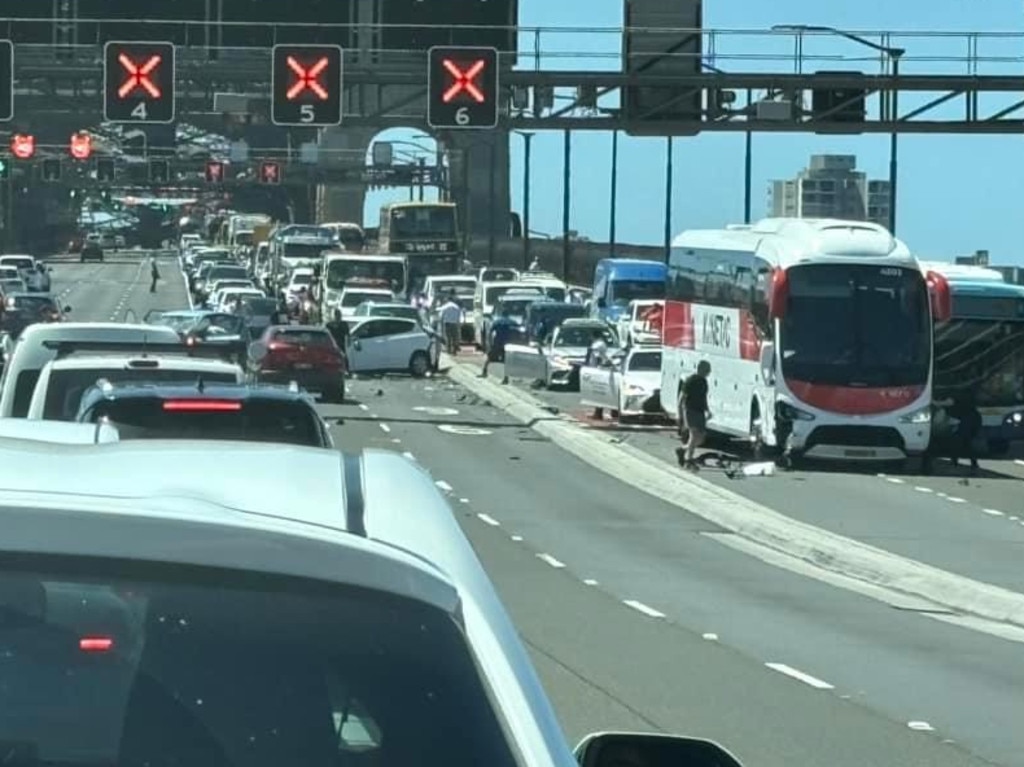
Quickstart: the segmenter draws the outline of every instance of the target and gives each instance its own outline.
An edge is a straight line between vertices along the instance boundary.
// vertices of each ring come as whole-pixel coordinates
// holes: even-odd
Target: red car
[[[347,360],[344,353],[337,345],[333,337],[324,327],[294,325],[286,326],[274,325],[267,328],[259,340],[249,346],[249,370],[257,383],[286,383],[294,381],[307,390],[321,394],[324,401],[339,403],[344,401]]]

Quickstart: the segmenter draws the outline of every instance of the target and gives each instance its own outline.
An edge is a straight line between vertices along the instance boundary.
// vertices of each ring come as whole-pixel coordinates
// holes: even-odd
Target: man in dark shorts
[[[490,336],[488,346],[487,357],[480,377],[487,377],[490,364],[494,362],[500,362],[504,360],[505,347],[517,325],[511,317],[508,306],[503,303],[500,315],[492,322],[489,332]]]
[[[697,372],[688,377],[684,383],[679,416],[688,433],[688,440],[685,446],[676,449],[677,458],[681,466],[695,471],[699,468],[696,461],[696,451],[705,441],[707,429],[706,425],[712,416],[708,408],[708,378],[711,372],[711,364],[706,360],[701,360],[698,365]]]

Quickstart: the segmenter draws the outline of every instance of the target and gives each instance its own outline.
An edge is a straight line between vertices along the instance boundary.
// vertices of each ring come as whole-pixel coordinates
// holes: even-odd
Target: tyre
[[[410,373],[413,377],[420,378],[425,377],[430,369],[430,359],[428,353],[421,350],[415,352],[410,359],[409,368]]]
[[[332,404],[343,404],[345,401],[346,392],[345,381],[342,379],[334,389],[325,391],[322,394],[322,398],[324,402]]]

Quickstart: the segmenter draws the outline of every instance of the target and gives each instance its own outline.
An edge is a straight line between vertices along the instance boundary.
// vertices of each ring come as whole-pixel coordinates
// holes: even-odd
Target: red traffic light
[[[10,145],[11,153],[16,157],[20,159],[30,159],[35,154],[35,138],[33,135],[15,134],[11,138]]]
[[[78,160],[87,160],[91,155],[93,149],[91,135],[81,132],[72,135],[70,139],[69,150],[72,157]]]
[[[260,178],[263,183],[272,184],[280,183],[281,176],[279,163],[274,162],[263,162],[260,167]]]
[[[441,64],[451,77],[452,84],[442,95],[442,100],[447,104],[460,95],[464,93],[476,103],[483,103],[486,99],[485,94],[481,91],[478,82],[486,67],[487,62],[483,59],[477,59],[463,69],[455,61],[445,58]]]

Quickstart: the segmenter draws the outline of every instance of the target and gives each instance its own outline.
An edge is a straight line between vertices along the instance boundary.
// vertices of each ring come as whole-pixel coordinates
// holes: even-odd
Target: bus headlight
[[[931,422],[932,417],[931,406],[927,406],[923,408],[899,417],[899,422],[907,424],[926,424]]]
[[[1019,411],[1006,415],[1003,420],[1004,425],[1016,428],[1024,427],[1024,413]]]
[[[795,421],[799,420],[804,421],[811,421],[815,420],[815,415],[785,402],[776,402],[776,414],[781,420]]]

